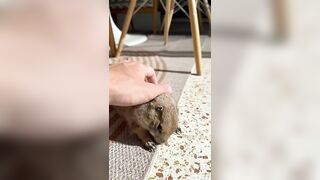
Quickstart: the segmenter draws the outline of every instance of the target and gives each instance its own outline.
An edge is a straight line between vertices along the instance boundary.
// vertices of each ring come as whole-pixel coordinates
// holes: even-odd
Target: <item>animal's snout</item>
[[[154,137],[154,139],[157,145],[158,144],[162,144],[167,142],[168,138],[164,137]]]

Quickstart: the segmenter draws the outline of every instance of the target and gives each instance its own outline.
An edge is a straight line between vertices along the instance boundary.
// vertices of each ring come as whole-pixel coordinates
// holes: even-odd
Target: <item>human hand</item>
[[[150,67],[136,62],[123,62],[114,65],[110,65],[109,70],[109,105],[126,106],[131,106],[145,103],[153,99],[157,96],[163,93],[170,93],[173,91],[169,85],[158,84],[154,70]]]

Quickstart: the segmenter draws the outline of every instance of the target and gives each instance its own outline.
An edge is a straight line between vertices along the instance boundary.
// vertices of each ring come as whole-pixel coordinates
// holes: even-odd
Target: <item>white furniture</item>
[[[146,35],[140,35],[126,34],[126,38],[124,42],[124,45],[129,46],[134,46],[142,43],[148,40]],[[111,16],[110,17],[111,26],[113,33],[114,39],[116,47],[118,47],[118,46],[122,32],[121,31],[116,25],[113,20]]]

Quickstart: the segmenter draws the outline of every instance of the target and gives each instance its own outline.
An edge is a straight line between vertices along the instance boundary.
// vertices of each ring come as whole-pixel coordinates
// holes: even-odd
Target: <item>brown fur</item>
[[[154,99],[144,104],[128,107],[114,107],[117,112],[126,120],[128,124],[131,129],[139,138],[149,150],[154,150],[156,144],[166,143],[171,134],[175,132],[180,132],[180,128],[178,128],[178,113],[177,109],[176,104],[173,98],[170,94],[165,93],[158,96]]]

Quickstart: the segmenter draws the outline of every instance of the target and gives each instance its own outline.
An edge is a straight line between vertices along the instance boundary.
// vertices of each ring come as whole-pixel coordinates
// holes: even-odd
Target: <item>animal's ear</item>
[[[162,112],[164,108],[162,107],[164,106],[157,106],[156,109],[158,112]]]

